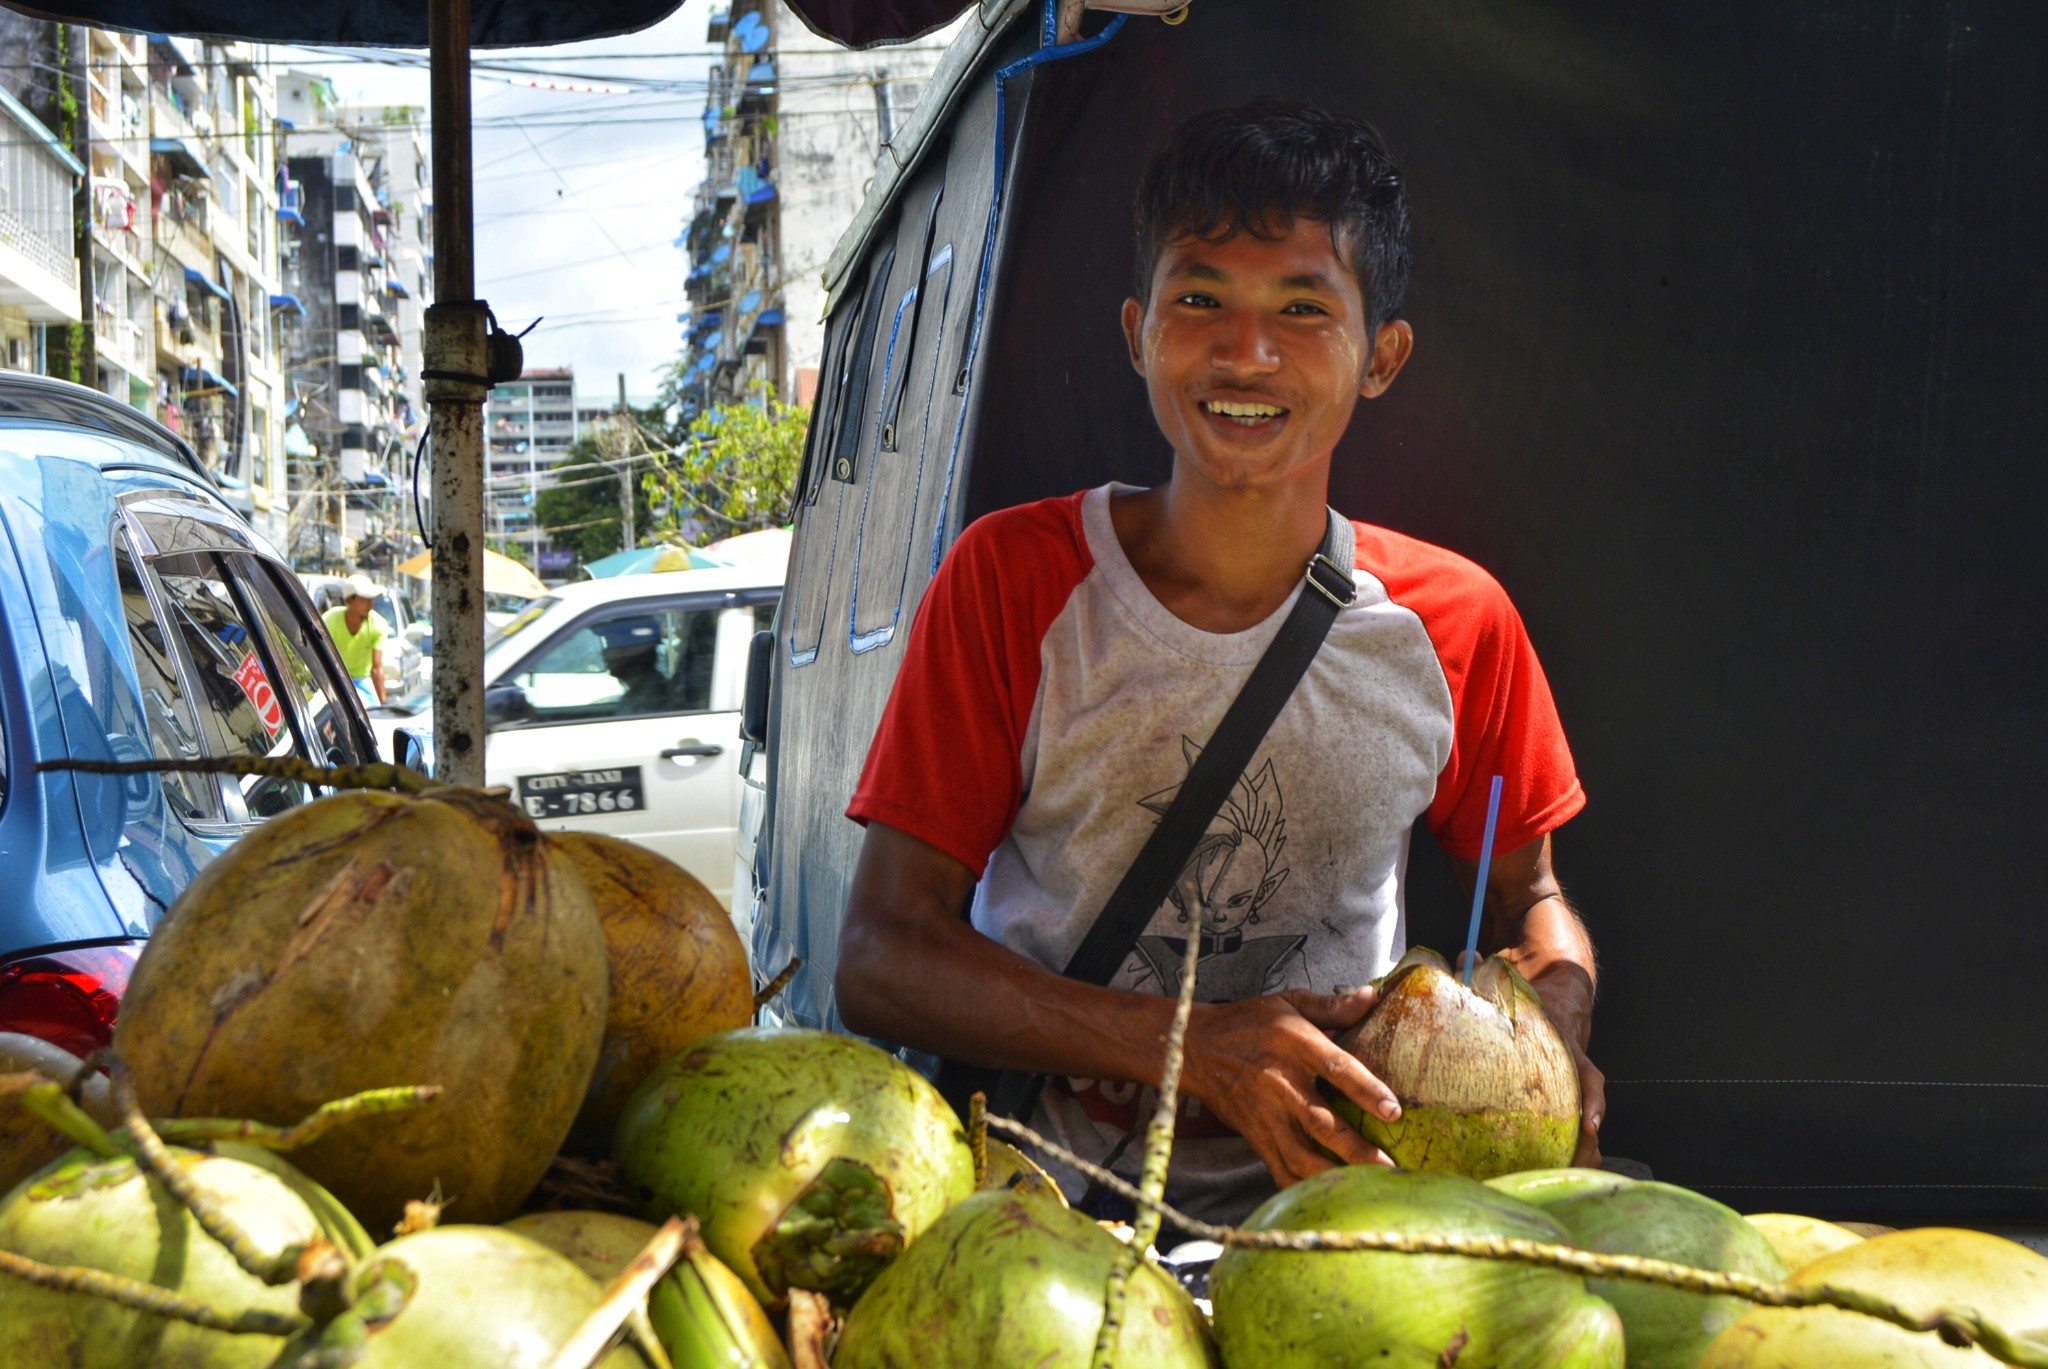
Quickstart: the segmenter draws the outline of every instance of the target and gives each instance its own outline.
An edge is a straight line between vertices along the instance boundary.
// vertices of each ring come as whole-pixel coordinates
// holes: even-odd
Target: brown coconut
[[[575,865],[591,892],[603,930],[609,966],[610,997],[602,1047],[576,1127],[578,1138],[609,1154],[611,1130],[632,1091],[665,1059],[706,1036],[746,1026],[753,1020],[752,978],[747,953],[725,909],[701,882],[673,862],[640,846],[613,837],[583,832],[559,832],[547,839]]]
[[[1476,967],[1468,989],[1439,954],[1415,947],[1380,984],[1380,998],[1366,1018],[1338,1041],[1395,1092],[1403,1108],[1401,1117],[1390,1124],[1340,1097],[1335,1108],[1403,1168],[1440,1170],[1482,1179],[1524,1170],[1568,1166],[1577,1146],[1582,1098],[1575,1059],[1532,986],[1501,957],[1489,957]]]
[[[328,1100],[383,1085],[436,1084],[445,1090],[436,1103],[415,1112],[363,1121],[293,1154],[293,1162],[330,1190],[374,1232],[390,1232],[407,1202],[440,1187],[451,1215],[479,1223],[507,1218],[536,1184],[567,1133],[586,1090],[602,1034],[608,992],[603,938],[589,893],[572,865],[512,805],[479,791],[452,789],[415,797],[372,791],[340,793],[271,819],[202,871],[176,903],[135,966],[114,1046],[134,1068],[149,1115],[245,1117],[272,1123],[294,1123]]]

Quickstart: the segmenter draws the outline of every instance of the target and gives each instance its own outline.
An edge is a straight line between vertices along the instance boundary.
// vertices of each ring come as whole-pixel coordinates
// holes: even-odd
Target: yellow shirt
[[[333,639],[345,668],[353,679],[363,679],[369,676],[373,655],[391,633],[389,625],[373,610],[365,618],[360,631],[352,635],[348,630],[346,605],[328,610],[322,617],[322,621]]]

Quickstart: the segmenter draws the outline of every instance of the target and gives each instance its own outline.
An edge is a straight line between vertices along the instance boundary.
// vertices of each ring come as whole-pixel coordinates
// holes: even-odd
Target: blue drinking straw
[[[1497,774],[1492,777],[1490,795],[1468,933],[1463,980],[1465,987],[1471,988],[1476,959],[1482,912],[1494,842],[1504,777]]]

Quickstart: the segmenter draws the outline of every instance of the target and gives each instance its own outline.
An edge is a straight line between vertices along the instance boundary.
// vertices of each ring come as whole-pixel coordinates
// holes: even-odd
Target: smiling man
[[[1506,779],[1487,891],[1484,945],[1512,956],[1578,1049],[1587,1104],[1581,1161],[1595,1161],[1605,1090],[1586,1055],[1594,980],[1593,948],[1551,873],[1549,835],[1585,802],[1546,682],[1516,611],[1486,572],[1451,552],[1334,514],[1326,505],[1332,454],[1359,401],[1383,395],[1409,359],[1415,334],[1399,313],[1408,273],[1408,202],[1397,169],[1370,127],[1304,105],[1269,103],[1199,115],[1180,128],[1144,176],[1137,199],[1137,292],[1121,310],[1130,355],[1174,459],[1170,480],[1151,490],[1111,485],[990,515],[965,530],[930,586],[849,814],[868,828],[841,935],[837,1006],[849,1027],[965,1062],[1050,1076],[1034,1121],[1089,1158],[1111,1157],[1147,1114],[1189,937],[1200,942],[1170,1197],[1198,1214],[1235,1221],[1271,1191],[1332,1164],[1385,1159],[1330,1111],[1327,1088],[1387,1117],[1399,1115],[1392,1092],[1332,1042],[1375,1001],[1369,986],[1404,950],[1405,865],[1412,824],[1421,819],[1469,886],[1476,879],[1491,777]],[[1110,986],[1060,975],[1304,587],[1304,567],[1329,539],[1357,589]]]

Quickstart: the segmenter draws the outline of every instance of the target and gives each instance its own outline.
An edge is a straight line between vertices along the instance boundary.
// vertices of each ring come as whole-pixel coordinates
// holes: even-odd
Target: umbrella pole
[[[434,285],[435,303],[427,309],[423,332],[423,389],[431,411],[432,570],[431,599],[434,636],[433,719],[436,776],[458,784],[481,785],[484,780],[483,638],[484,439],[482,407],[488,391],[487,307],[475,299],[470,79],[471,0],[430,0]]]

